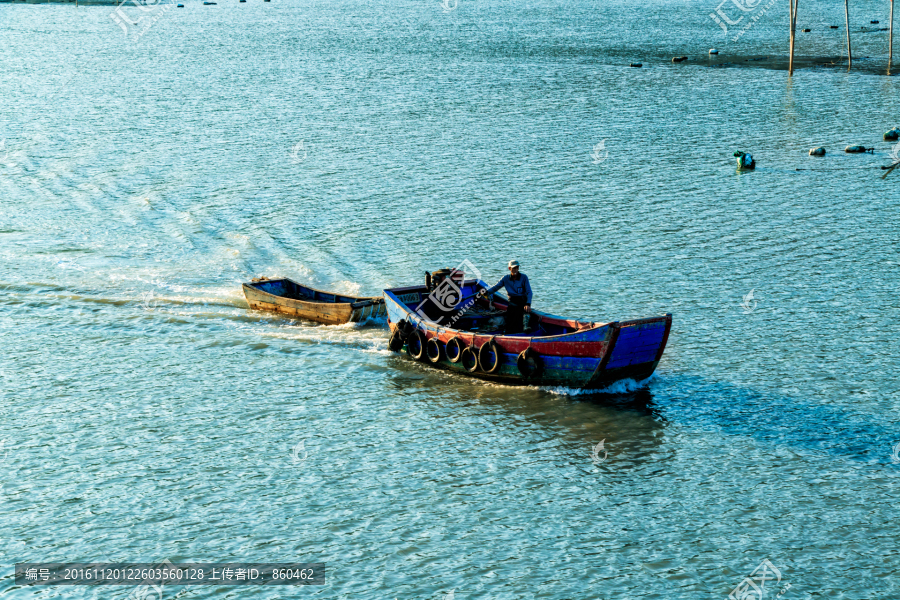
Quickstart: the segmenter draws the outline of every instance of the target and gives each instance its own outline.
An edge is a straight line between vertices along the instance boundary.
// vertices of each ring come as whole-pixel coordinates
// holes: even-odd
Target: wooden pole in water
[[[889,59],[888,73],[889,75],[892,67],[892,45],[893,23],[893,14],[894,0],[891,0],[890,17],[889,42]]]
[[[789,76],[792,75],[793,67],[793,59],[794,37],[794,0],[789,0],[789,35],[790,39],[789,62]]]
[[[848,61],[848,71],[851,69],[852,65],[851,40],[850,35],[849,19],[849,15],[848,0],[845,0],[845,23],[847,39]]]
[[[797,8],[798,0],[789,0],[791,5],[790,16],[790,46],[789,69],[789,75],[792,75],[793,71],[793,62],[795,39]]]

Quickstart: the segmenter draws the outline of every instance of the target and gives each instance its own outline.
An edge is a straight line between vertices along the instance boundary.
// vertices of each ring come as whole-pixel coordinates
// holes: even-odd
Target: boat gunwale
[[[449,327],[427,320],[416,314],[403,302],[399,300],[394,292],[420,292],[424,289],[424,285],[417,285],[397,288],[390,288],[383,291],[387,295],[410,317],[427,329],[429,325],[434,330],[450,331],[472,337],[473,345],[477,335],[498,339],[509,340],[527,340],[532,343],[537,342],[560,342],[581,343],[573,340],[559,339],[608,326],[624,326],[654,322],[658,320],[666,320],[666,316],[651,317],[643,319],[636,319],[624,322],[600,322],[584,321],[562,317],[534,309],[530,312],[539,315],[542,319],[549,318],[549,322],[559,325],[571,326],[570,323],[574,323],[584,326],[571,332],[549,336],[511,336],[474,332]],[[489,287],[480,279],[464,280],[463,286],[468,283],[474,283],[481,284],[485,289]],[[508,300],[500,294],[501,304],[508,306]]]

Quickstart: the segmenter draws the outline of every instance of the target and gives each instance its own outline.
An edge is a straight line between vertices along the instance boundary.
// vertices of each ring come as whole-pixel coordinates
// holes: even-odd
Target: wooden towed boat
[[[500,383],[566,387],[582,389],[601,389],[623,380],[643,381],[652,375],[665,349],[672,322],[672,314],[629,321],[602,323],[587,322],[563,318],[532,309],[528,332],[506,335],[501,331],[508,300],[495,293],[493,311],[484,297],[464,302],[490,286],[479,280],[466,280],[450,294],[423,285],[383,290],[391,333],[390,348],[397,352],[405,349],[411,357],[425,364]],[[445,305],[448,295],[458,300],[450,311],[428,309],[428,303],[440,298]]]
[[[342,295],[305,286],[287,278],[281,279],[259,278],[242,285],[245,297],[251,309],[274,311],[311,321],[327,324],[342,324],[385,315],[385,305],[382,297],[361,297]]]

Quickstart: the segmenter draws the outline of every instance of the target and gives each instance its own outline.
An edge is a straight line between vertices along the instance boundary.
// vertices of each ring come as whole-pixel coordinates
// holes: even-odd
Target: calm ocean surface
[[[296,588],[166,587],[163,598],[584,599],[724,599],[767,558],[778,571],[764,597],[790,600],[900,598],[900,455],[898,251],[900,247],[900,172],[880,179],[892,149],[880,134],[900,122],[900,80],[835,69],[785,71],[702,68],[709,47],[740,55],[787,52],[787,9],[779,3],[734,42],[709,18],[718,1],[633,2],[392,2],[220,0],[215,7],[188,0],[184,9],[161,5],[117,24],[110,7],[0,4],[0,340],[0,598],[127,598],[130,587],[16,588],[12,564],[25,561],[326,562],[327,586]],[[674,328],[656,377],[644,388],[620,394],[578,395],[566,390],[502,387],[431,371],[388,351],[384,325],[324,327],[247,310],[239,284],[259,275],[284,275],[315,286],[365,294],[422,280],[424,271],[470,260],[487,280],[499,279],[511,257],[521,261],[541,310],[595,320],[620,320],[673,312]],[[842,5],[801,4],[798,54],[841,55]],[[888,19],[886,2],[851,2],[853,28]],[[887,65],[884,32],[855,35],[855,52]],[[753,152],[757,171],[736,173],[733,151]],[[844,155],[848,143],[876,147],[873,155]],[[829,150],[822,160],[806,156],[818,144]],[[678,53],[693,57],[683,66],[667,62]]]

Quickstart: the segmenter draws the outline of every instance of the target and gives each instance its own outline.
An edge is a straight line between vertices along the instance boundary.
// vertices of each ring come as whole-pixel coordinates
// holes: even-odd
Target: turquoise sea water
[[[786,15],[776,6],[733,43],[709,17],[718,3],[466,2],[393,3],[220,1],[215,7],[188,0],[185,7],[127,8],[124,31],[108,7],[0,4],[0,416],[3,465],[0,502],[0,594],[5,598],[126,598],[129,587],[21,589],[13,585],[13,563],[29,561],[314,561],[328,564],[327,586],[311,588],[167,588],[163,597],[212,598],[725,598],[767,559],[782,580],[768,583],[767,599],[790,583],[783,599],[898,597],[896,496],[900,490],[898,353],[899,173],[880,179],[894,149],[880,135],[900,121],[897,78],[822,69],[783,71],[703,68],[707,49],[745,55],[786,51]],[[656,377],[647,387],[621,394],[579,395],[567,390],[502,387],[435,372],[389,352],[383,325],[324,327],[246,310],[239,284],[257,275],[285,275],[321,288],[376,294],[385,287],[421,281],[424,271],[469,260],[487,281],[500,278],[510,257],[521,261],[541,310],[600,321],[674,313],[674,329]],[[798,26],[818,27],[797,53],[840,55],[842,6],[802,5]],[[886,63],[883,32],[856,35],[860,55]],[[869,1],[852,6],[855,28],[886,17],[885,6]],[[752,151],[757,171],[736,173],[732,152]],[[875,153],[851,157],[840,151],[848,144],[872,145]],[[828,147],[825,159],[806,156],[818,144]],[[667,62],[678,53],[693,57],[683,66]]]

